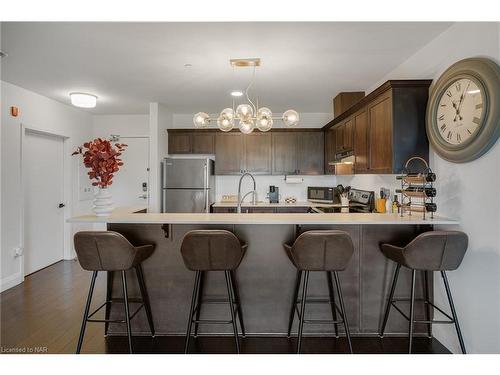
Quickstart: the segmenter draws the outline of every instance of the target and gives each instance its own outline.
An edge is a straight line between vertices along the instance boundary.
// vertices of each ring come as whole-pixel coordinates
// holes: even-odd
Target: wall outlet
[[[22,247],[18,247],[14,249],[14,258],[17,258],[23,255],[23,249]]]

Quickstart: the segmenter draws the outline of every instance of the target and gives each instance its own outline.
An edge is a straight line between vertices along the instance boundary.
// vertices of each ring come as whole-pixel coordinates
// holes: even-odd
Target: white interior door
[[[59,137],[34,133],[27,131],[24,140],[23,148],[24,156],[23,164],[25,181],[24,228],[24,273],[27,275],[63,259],[64,253],[64,208],[58,206],[64,202],[64,158],[63,139]]]
[[[116,174],[113,179],[113,183],[110,187],[110,191],[114,203],[114,207],[135,206],[142,206],[147,207],[149,198],[149,138],[143,137],[120,137],[119,142],[129,145],[120,156],[124,164]]]

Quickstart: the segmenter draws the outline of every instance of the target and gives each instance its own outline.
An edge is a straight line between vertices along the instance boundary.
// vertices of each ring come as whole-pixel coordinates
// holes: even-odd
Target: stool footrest
[[[89,322],[110,323],[126,323],[126,320],[121,320],[99,319],[89,319],[93,316],[98,312],[104,307],[109,304],[111,304],[114,302],[124,302],[124,299],[112,299],[108,301],[106,301],[100,305],[97,309],[90,314],[88,316],[86,320]],[[135,310],[133,314],[129,316],[129,319],[131,319],[145,306],[143,301],[138,299],[137,299],[131,303],[141,303],[141,305]],[[131,302],[130,300],[129,303]]]
[[[418,323],[427,324],[431,323],[434,324],[451,324],[455,323],[454,319],[440,308],[429,301],[424,299],[415,299],[415,302],[423,302],[426,304],[428,304],[443,314],[449,320],[413,320],[414,323]],[[391,304],[405,319],[409,321],[411,319],[397,306],[396,302],[410,302],[410,298],[398,298],[391,300]]]

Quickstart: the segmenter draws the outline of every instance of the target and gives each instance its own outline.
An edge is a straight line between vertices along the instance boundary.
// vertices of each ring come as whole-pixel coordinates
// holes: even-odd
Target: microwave
[[[332,187],[307,187],[307,197],[308,201],[312,202],[321,203],[328,203],[332,204],[334,203],[338,203],[339,200],[336,188]]]

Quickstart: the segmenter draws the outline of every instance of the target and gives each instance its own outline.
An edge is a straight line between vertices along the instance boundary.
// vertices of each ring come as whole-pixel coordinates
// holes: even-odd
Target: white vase
[[[94,203],[93,210],[96,216],[101,217],[111,216],[110,215],[113,209],[113,203],[111,195],[108,189],[100,187],[97,193],[93,202]]]

